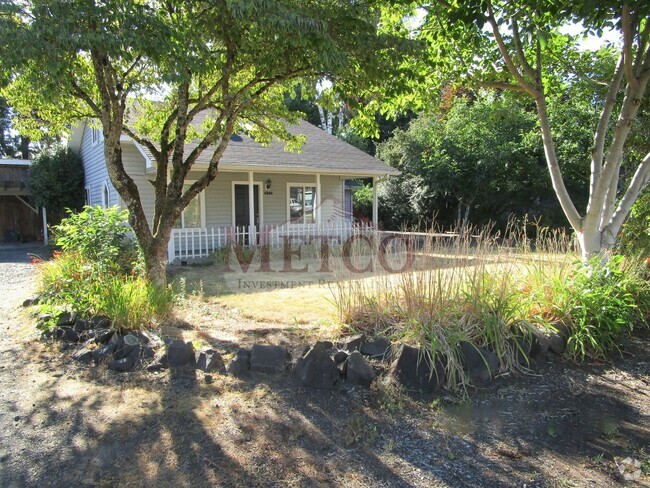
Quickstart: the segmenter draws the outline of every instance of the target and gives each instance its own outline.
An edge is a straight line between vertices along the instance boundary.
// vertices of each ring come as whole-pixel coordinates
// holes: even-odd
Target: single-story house
[[[44,238],[47,242],[47,228],[45,224],[45,209],[40,209],[33,205],[29,185],[29,177],[31,165],[31,160],[15,159],[0,159],[0,241],[10,242],[39,240]]]
[[[245,134],[234,134],[219,164],[219,173],[214,181],[187,207],[173,232],[169,247],[169,262],[204,256],[236,236],[247,242],[259,242],[263,238],[277,242],[287,234],[312,235],[325,231],[341,236],[359,225],[377,226],[376,182],[379,178],[398,173],[395,169],[314,125],[302,121],[287,128],[291,133],[306,135],[306,141],[300,153],[285,152],[283,143],[276,141],[265,147]],[[82,157],[85,173],[86,200],[89,205],[124,205],[109,179],[104,158],[101,130],[84,123],[74,129],[69,142],[70,148]],[[122,135],[123,159],[126,170],[138,185],[145,212],[152,218],[154,203],[153,186],[147,181],[155,178],[156,160],[147,149],[127,136]],[[352,179],[371,178],[375,184],[375,193],[372,222],[362,224],[354,221],[352,215]],[[198,159],[188,177],[188,181],[198,178],[206,169],[212,153],[208,148]],[[195,142],[186,143],[186,154],[196,146]]]

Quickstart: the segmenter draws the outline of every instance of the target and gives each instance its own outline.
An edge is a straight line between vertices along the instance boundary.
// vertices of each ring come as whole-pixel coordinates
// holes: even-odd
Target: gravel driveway
[[[0,320],[5,319],[4,315],[9,312],[32,292],[32,284],[31,280],[35,271],[34,267],[31,263],[30,255],[43,257],[49,254],[48,248],[38,243],[29,243],[27,244],[0,244]]]

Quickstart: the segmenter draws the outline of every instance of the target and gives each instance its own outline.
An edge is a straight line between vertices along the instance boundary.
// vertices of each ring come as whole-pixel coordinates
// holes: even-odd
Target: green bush
[[[55,227],[56,241],[63,251],[55,251],[53,259],[41,264],[40,294],[44,309],[77,312],[82,316],[107,315],[112,319],[112,328],[117,331],[134,330],[150,327],[168,316],[172,308],[173,298],[171,287],[161,288],[153,284],[139,272],[141,260],[138,255],[135,244],[128,238],[128,212],[116,208],[85,207],[82,213],[71,214]]]
[[[45,152],[35,159],[30,170],[30,187],[34,200],[35,205],[47,208],[49,215],[57,220],[63,215],[65,209],[80,210],[83,206],[85,197],[84,190],[84,173],[81,159],[69,149],[60,149],[55,152]]]
[[[353,208],[358,212],[370,220],[372,218],[373,200],[373,190],[372,185],[368,184],[357,190],[353,192]]]
[[[622,256],[614,256],[605,265],[596,259],[580,266],[571,281],[566,284],[567,290],[565,307],[567,314],[565,321],[571,331],[568,343],[568,352],[574,359],[583,360],[587,357],[602,359],[610,353],[619,349],[619,342],[622,335],[632,330],[637,323],[645,323],[648,301],[648,288],[640,269],[625,261]]]
[[[624,254],[630,256],[640,256],[645,258],[650,257],[650,190],[645,190],[632,207],[630,215],[623,226],[619,242],[619,246]]]
[[[68,216],[58,225],[54,227],[54,235],[56,244],[65,252],[77,253],[84,259],[93,263],[94,267],[106,271],[112,270],[128,272],[139,266],[137,248],[133,240],[129,239],[127,235],[131,230],[128,221],[129,212],[116,206],[108,208],[85,206],[82,212],[77,213],[69,212]]]
[[[40,264],[41,280],[39,294],[45,311],[75,311],[83,317],[91,317],[97,315],[108,315],[112,320],[112,328],[117,331],[135,330],[152,327],[157,322],[166,318],[171,312],[174,297],[170,286],[161,289],[142,276],[125,274],[113,271],[106,271],[85,258],[80,253],[66,252],[55,253],[54,259]]]

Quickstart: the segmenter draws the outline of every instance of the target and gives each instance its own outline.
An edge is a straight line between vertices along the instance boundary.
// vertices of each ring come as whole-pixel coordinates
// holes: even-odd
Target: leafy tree
[[[378,82],[387,77],[386,70],[409,42],[379,33],[379,3],[320,0],[172,0],[161,3],[114,0],[106,3],[87,0],[25,1],[0,5],[0,71],[10,83],[4,94],[20,112],[34,115],[21,121],[21,129],[40,132],[46,120],[50,132],[62,131],[69,122],[85,117],[97,120],[104,134],[104,153],[110,180],[129,209],[135,234],[143,254],[148,277],[159,285],[165,282],[166,247],[175,222],[189,202],[217,177],[219,162],[234,132],[245,129],[261,142],[269,142],[273,136],[286,141],[289,149],[298,149],[304,138],[288,134],[283,122],[297,119],[283,104],[284,92],[298,80],[313,81],[327,76],[345,90],[360,89],[366,81]],[[155,159],[156,173],[153,182],[155,196],[153,221],[146,220],[137,186],[123,167],[120,137],[124,133],[148,149]],[[204,167],[195,165],[198,157],[207,150],[211,161]],[[189,186],[183,185],[190,169],[201,173]]]
[[[650,152],[630,150],[635,121],[642,107],[650,75],[650,4],[646,2],[611,2],[603,0],[535,2],[523,0],[473,0],[469,2],[426,2],[419,5],[425,13],[413,36],[428,43],[428,48],[413,69],[419,73],[420,103],[431,98],[431,91],[453,80],[462,84],[516,92],[532,101],[535,106],[548,170],[555,193],[566,217],[577,234],[585,258],[613,246],[632,205],[650,177]],[[582,155],[583,165],[587,168],[589,193],[585,210],[580,212],[568,188],[565,162],[558,150],[554,114],[564,103],[575,101],[578,96],[583,104],[592,103],[595,113],[592,122],[592,144]],[[601,35],[609,28],[620,35],[620,45],[605,47],[606,56],[579,47],[580,36],[573,37],[562,33],[561,28],[571,23],[582,26],[584,35]],[[395,108],[418,104],[415,94],[391,96]],[[393,14],[395,29],[404,20]]]
[[[14,131],[12,125],[12,120],[13,116],[11,107],[8,106],[4,98],[0,96],[0,157],[30,159],[30,139],[22,136]]]
[[[379,157],[402,171],[400,176],[389,181],[385,190],[380,193],[383,216],[392,228],[406,222],[410,225],[429,225],[434,217],[439,225],[458,226],[471,222],[480,225],[500,220],[504,226],[510,215],[545,214],[547,224],[554,224],[553,216],[545,208],[552,192],[549,180],[544,170],[541,143],[537,134],[535,117],[520,102],[502,94],[497,97],[486,95],[460,96],[431,114],[424,114],[414,120],[406,131],[398,130],[393,138],[378,146]]]
[[[84,204],[85,197],[84,192],[84,173],[81,159],[69,149],[60,149],[54,152],[44,152],[33,162],[30,174],[30,187],[34,202],[38,206],[46,208],[51,219],[58,222],[62,217],[66,209],[81,210]]]

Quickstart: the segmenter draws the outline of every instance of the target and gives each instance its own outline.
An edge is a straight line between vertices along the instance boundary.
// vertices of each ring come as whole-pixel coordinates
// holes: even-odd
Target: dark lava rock
[[[220,354],[212,349],[207,350],[199,353],[196,358],[196,368],[203,371],[208,372],[218,371],[224,368],[224,363],[222,358]]]
[[[362,344],[360,351],[363,355],[375,358],[383,358],[388,357],[390,352],[391,342],[387,337],[383,336],[379,336],[369,340]]]
[[[90,364],[93,360],[93,351],[85,347],[81,347],[74,352],[72,358],[73,360],[81,362],[85,364]]]
[[[74,324],[72,329],[79,333],[91,330],[93,327],[92,322],[81,319],[77,319]]]
[[[104,315],[99,315],[92,318],[91,321],[93,328],[100,328],[109,329],[111,326],[111,322],[112,322],[110,318]]]
[[[243,376],[249,373],[251,353],[245,349],[239,349],[236,355],[226,366],[226,371],[230,374],[234,376]]]
[[[276,374],[284,372],[288,363],[292,359],[286,347],[287,346],[261,345],[254,345],[251,350],[250,363],[250,370],[260,372],[272,374]]]
[[[359,350],[366,340],[365,334],[357,334],[359,335],[350,336],[345,338],[340,342],[340,347],[338,348],[350,352]]]
[[[80,338],[80,334],[74,330],[69,326],[59,326],[54,329],[54,336],[68,342],[79,342]]]
[[[122,359],[128,357],[135,348],[139,349],[139,344],[136,338],[129,334],[124,335],[116,333],[110,338],[109,344],[113,344],[115,348],[114,349],[113,355],[115,359]]]
[[[322,350],[329,350],[333,348],[334,346],[332,342],[330,341],[319,341],[314,344],[313,348],[321,349]],[[307,352],[309,351],[305,351],[305,353]]]
[[[319,348],[313,348],[303,357],[298,359],[293,369],[293,374],[298,380],[301,386],[319,389],[327,389],[332,388],[340,376],[339,370],[336,364],[327,351]]]
[[[107,367],[112,370],[119,372],[126,372],[130,371],[134,368],[136,363],[136,359],[130,356],[129,357],[118,359],[114,359],[107,362]]]
[[[168,366],[167,357],[167,352],[163,349],[160,353],[156,355],[153,361],[146,367],[147,371],[153,372],[162,370]]]
[[[59,327],[66,326],[72,326],[76,320],[76,314],[68,312],[65,312],[58,316],[56,325]]]
[[[114,359],[107,362],[108,368],[119,372],[127,372],[132,370],[136,365],[140,357],[141,349],[140,345],[136,345],[130,350],[129,354],[124,357],[118,359]]]
[[[99,328],[92,330],[86,332],[86,336],[91,339],[97,344],[108,344],[115,332],[107,329]]]
[[[468,374],[472,384],[479,385],[489,383],[497,372],[499,367],[499,361],[497,356],[483,347],[477,346],[465,341],[460,341],[459,346],[464,370]]]
[[[429,352],[404,344],[398,350],[395,361],[391,364],[389,374],[408,389],[418,391],[422,393],[431,393],[437,391],[445,381],[445,375],[443,363],[437,358],[434,366]]]
[[[40,300],[39,297],[32,297],[34,298],[29,298],[25,300],[24,301],[22,305],[22,306],[26,308],[32,306],[39,304]]]
[[[97,363],[101,363],[111,357],[115,350],[115,344],[107,344],[102,346],[98,347],[92,351],[94,361]]]
[[[344,351],[338,350],[340,351],[336,351],[332,356],[333,361],[334,360],[336,364],[342,364],[348,359],[349,355],[350,354],[345,351]]]
[[[548,334],[549,342],[549,350],[557,354],[561,354],[565,351],[567,343],[568,337],[570,336],[570,332],[568,328],[561,324],[557,324],[554,326],[555,330],[550,330]]]
[[[170,368],[176,368],[185,366],[193,363],[195,359],[195,355],[193,345],[191,342],[185,342],[176,338],[167,346],[167,360]]]
[[[345,364],[345,372],[347,381],[366,387],[370,387],[371,383],[377,377],[372,366],[358,351],[354,351],[349,356]]]

